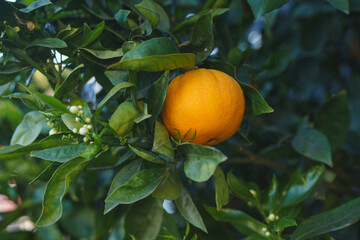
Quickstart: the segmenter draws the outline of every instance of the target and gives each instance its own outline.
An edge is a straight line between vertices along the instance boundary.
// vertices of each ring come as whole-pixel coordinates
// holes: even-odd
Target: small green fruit
[[[136,107],[130,102],[122,102],[118,107],[111,117],[109,121],[109,126],[117,132],[118,136],[124,136],[130,132],[134,124],[133,119],[137,118],[136,117],[139,113]]]

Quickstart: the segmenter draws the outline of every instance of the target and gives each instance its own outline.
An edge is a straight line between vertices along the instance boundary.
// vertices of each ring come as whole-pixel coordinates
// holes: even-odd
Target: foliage
[[[359,3],[354,0],[279,0],[273,1],[245,0],[169,1],[162,0],[78,1],[19,0],[12,2],[0,1],[0,132],[0,204],[4,196],[18,207],[8,212],[0,212],[1,239],[158,239],[310,239],[357,239],[360,218],[359,199],[360,113],[360,98],[358,92],[360,86]],[[164,102],[169,81],[185,71],[194,68],[211,68],[220,70],[234,77],[242,87],[246,101],[245,118],[239,131],[225,142],[214,147],[207,147],[170,138],[159,116]]]

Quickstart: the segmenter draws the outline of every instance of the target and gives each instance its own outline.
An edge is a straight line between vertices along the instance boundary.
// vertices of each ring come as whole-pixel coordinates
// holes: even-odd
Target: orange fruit
[[[161,117],[164,124],[171,136],[175,138],[180,130],[181,139],[191,129],[184,141],[192,139],[196,129],[196,136],[191,143],[194,143],[211,146],[222,142],[231,137],[239,128],[243,119],[245,107],[245,101],[243,92],[238,82],[226,73],[217,70],[209,69],[199,69],[189,71],[174,78],[170,83],[168,87],[165,102],[161,113]]]

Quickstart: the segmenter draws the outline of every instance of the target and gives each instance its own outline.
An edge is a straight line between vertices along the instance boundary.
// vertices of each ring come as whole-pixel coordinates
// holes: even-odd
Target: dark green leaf
[[[128,82],[129,80],[129,75],[128,71],[124,70],[122,71],[105,71],[104,73],[109,80],[110,80],[113,85],[116,85],[123,82]]]
[[[98,108],[95,113],[93,118],[95,123],[97,121],[101,113],[101,112],[105,105],[110,99],[112,97],[119,91],[122,89],[127,88],[133,86],[134,86],[134,84],[129,82],[121,82],[114,86],[107,94],[104,98],[99,104]]]
[[[44,116],[38,112],[36,111],[32,111],[34,112],[30,112],[25,115],[23,121],[18,126],[15,131],[11,139],[11,145],[16,145],[14,144],[23,145],[28,145],[30,144],[37,138],[46,122],[46,120]]]
[[[61,164],[62,163],[55,162],[51,162],[43,171],[30,182],[29,181],[29,185],[30,185],[39,180],[41,180],[48,181],[54,172]]]
[[[103,21],[97,25],[94,30],[91,30],[87,24],[85,22],[84,26],[84,30],[81,42],[81,46],[80,47],[82,48],[88,45],[97,39],[101,34],[105,26],[105,22]]]
[[[229,172],[227,176],[227,181],[229,185],[231,192],[237,196],[238,197],[247,201],[252,201],[254,200],[254,196],[251,194],[250,190],[247,185],[246,185],[235,177],[235,175],[231,172]]]
[[[274,111],[268,104],[257,90],[248,84],[240,83],[240,87],[241,86],[245,96],[245,115],[251,116],[252,115],[259,115],[265,113],[270,113]]]
[[[151,118],[152,114],[151,116],[148,112],[148,108],[147,103],[144,103],[142,112],[139,113],[135,119],[134,117],[133,121],[136,123],[139,123],[149,118]]]
[[[38,92],[34,90],[23,85],[22,85],[29,93],[36,97],[41,101],[47,105],[55,109],[65,113],[70,113],[68,109],[62,102],[55,98]]]
[[[38,99],[33,96],[29,94],[18,92],[17,93],[13,93],[5,96],[4,97],[12,98],[16,98],[21,100],[25,105],[34,110],[40,110],[42,107],[41,103],[38,100]]]
[[[180,185],[181,190],[180,197],[174,201],[180,213],[185,219],[186,220],[196,227],[202,230],[207,233],[207,230],[201,216],[192,200],[190,195],[188,191],[186,190],[184,186]]]
[[[57,90],[55,91],[54,96],[55,98],[60,99],[61,99],[64,94],[70,91],[77,86],[78,82],[77,79],[80,74],[82,69],[85,66],[82,64],[80,64],[70,72],[70,73]]]
[[[327,0],[328,2],[336,8],[343,12],[347,14],[349,14],[349,0]]]
[[[159,121],[155,121],[154,139],[152,151],[166,156],[173,160],[174,158],[174,150],[170,141],[169,135],[167,130]]]
[[[291,238],[293,240],[309,239],[316,236],[329,232],[341,229],[349,226],[355,223],[360,220],[360,197],[329,211],[321,213],[317,215],[313,216],[305,221],[301,224],[299,226],[293,234]]]
[[[293,139],[291,143],[292,147],[299,153],[315,161],[322,162],[332,167],[333,166],[331,154],[331,148],[329,143],[325,135],[319,131],[315,129],[310,128],[306,128],[297,133],[297,134]]]
[[[11,155],[22,154],[27,153],[34,150],[40,150],[49,148],[62,145],[69,145],[73,143],[66,140],[47,140],[49,141],[45,141],[33,143],[26,146],[18,145],[14,145],[0,149],[0,159],[6,158]]]
[[[229,189],[224,173],[220,167],[217,167],[214,173],[213,180],[214,178],[215,192],[215,197],[217,209],[219,212],[223,206],[229,203]]]
[[[158,187],[152,194],[153,197],[161,199],[173,200],[177,199],[180,195],[180,186],[179,179],[176,177],[174,175],[170,170],[169,173],[167,177]]]
[[[127,213],[126,216],[125,223],[126,233],[131,234],[135,237],[136,240],[154,240],[157,236],[160,230],[163,218],[163,211],[162,204],[161,200],[148,197],[150,198],[145,199],[134,204]]]
[[[138,156],[141,158],[154,163],[163,164],[165,164],[168,163],[157,155],[151,152],[141,149],[137,147],[134,147],[129,144],[129,148]]]
[[[87,147],[88,146],[84,143],[76,145],[74,145],[61,146],[45,149],[44,150],[32,151],[30,155],[33,157],[35,157],[51,161],[60,162],[66,162],[79,156],[83,153]]]
[[[49,1],[51,0],[36,0],[32,2],[28,7],[20,9],[18,10],[24,13],[28,13],[34,10],[49,4],[53,4]]]
[[[279,200],[279,184],[277,179],[275,175],[274,175],[270,186],[268,192],[268,203],[267,207],[270,212],[275,212],[274,210]]]
[[[195,15],[187,18],[175,27],[173,28],[172,32],[178,32],[187,28],[191,25],[192,25],[201,17],[206,14],[211,13],[212,17],[219,16],[230,10],[227,8],[216,8],[209,11],[208,10],[202,11]]]
[[[160,19],[160,17],[158,13],[157,15],[157,10],[153,1],[149,0],[143,0],[142,2],[134,6],[146,17],[146,18],[150,24],[152,29],[155,29],[159,23]]]
[[[153,38],[138,45],[133,49],[125,53],[124,57],[122,58],[120,62],[109,66],[108,68],[122,69],[137,70],[153,72],[160,71],[169,70],[173,70],[178,68],[182,68],[189,69],[193,68],[195,64],[195,55],[190,53],[182,54],[178,53],[178,49],[170,39],[166,38]]]
[[[40,47],[53,48],[51,49],[62,48],[66,48],[67,46],[67,45],[63,40],[56,38],[45,38],[43,39],[37,40],[33,42],[26,46],[26,49],[32,47],[36,47],[36,46]]]
[[[12,42],[13,41],[17,46],[21,46],[22,44],[22,42],[19,36],[15,30],[13,29],[15,28],[13,28],[8,25],[6,25],[5,30],[6,34]]]
[[[131,162],[120,170],[115,176],[112,181],[109,191],[107,196],[109,196],[117,189],[129,181],[135,174],[139,172],[142,165],[142,161],[140,160],[136,160]],[[107,202],[109,203],[105,203],[105,206],[104,213],[108,213],[110,211],[118,205],[117,203]]]
[[[195,181],[199,182],[203,182],[208,180],[213,174],[218,164],[225,161],[227,158],[225,155],[215,148],[211,147],[194,144],[189,143],[185,143],[178,146],[179,151],[185,156],[184,169],[186,176]]]
[[[333,150],[341,146],[345,140],[350,126],[350,112],[347,97],[346,91],[342,91],[331,98],[325,105],[321,107],[315,119],[314,126],[326,135],[330,143]]]
[[[265,233],[262,229],[267,227],[266,225],[253,218],[247,214],[243,212],[238,210],[228,209],[223,209],[219,211],[215,208],[207,206],[205,206],[206,209],[211,216],[217,221],[229,222],[234,227],[240,232],[254,238],[259,239],[267,239]]]
[[[114,16],[115,20],[119,23],[119,25],[125,28],[129,28],[128,16],[131,12],[129,10],[119,9],[118,12],[116,12]]]
[[[275,9],[279,8],[284,4],[288,2],[290,0],[273,0],[269,1],[265,0],[247,0],[256,18],[260,17],[262,15]]]
[[[277,232],[282,232],[285,228],[295,226],[297,226],[297,224],[295,220],[291,218],[288,217],[284,217],[282,218],[274,225],[273,230]]]
[[[190,52],[196,54],[196,63],[198,64],[205,60],[211,53],[214,46],[213,27],[213,18],[211,13],[207,13],[199,18],[196,22],[192,33],[189,45],[185,45],[182,49],[182,52]]]
[[[122,49],[123,48],[120,48],[116,50],[96,50],[85,48],[81,48],[81,49],[86,51],[90,53],[96,57],[100,59],[109,59],[121,57],[124,55]]]
[[[307,171],[303,176],[300,171],[301,170],[296,171],[291,178],[284,191],[281,201],[281,207],[293,206],[303,201],[309,194],[314,188],[321,177],[325,169],[323,165],[319,166],[316,166]]]
[[[169,81],[169,71],[165,71],[159,79],[152,84],[148,92],[148,97],[146,101],[149,105],[149,111],[152,116],[150,119],[150,128],[153,129],[153,127],[154,123],[160,114],[162,108],[165,100],[167,89],[167,88]]]
[[[47,226],[52,224],[59,220],[62,214],[62,199],[68,190],[70,184],[85,166],[88,160],[84,158],[76,158],[65,163],[60,166],[54,173],[48,183],[46,187],[43,199],[43,207],[41,215],[36,223],[37,226]]]
[[[115,205],[122,204],[128,204],[133,203],[146,197],[150,195],[160,184],[163,179],[166,175],[167,170],[163,168],[158,169],[146,169],[142,171],[137,173],[126,183],[117,188],[105,199],[105,203],[110,203]]]

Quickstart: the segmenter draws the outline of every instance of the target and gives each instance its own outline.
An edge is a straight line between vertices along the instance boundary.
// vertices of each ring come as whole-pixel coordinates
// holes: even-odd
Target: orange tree
[[[0,96],[0,144],[6,146],[0,149],[0,223],[1,239],[232,239],[356,239],[359,234],[359,225],[344,229],[360,219],[359,161],[360,123],[359,109],[360,5],[357,0],[283,0],[279,1],[173,0],[137,0],[81,1],[18,0],[0,3]],[[189,77],[193,82],[191,91],[182,91],[184,81],[169,88],[169,104],[166,99],[169,82],[187,71],[198,68],[213,69],[223,73]],[[227,93],[240,85],[245,98],[233,98]],[[215,78],[219,85],[208,84],[208,78]],[[187,112],[178,119],[177,114],[185,108]],[[173,120],[167,122],[169,112]],[[203,138],[210,142],[196,141]]]

